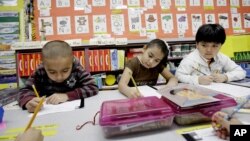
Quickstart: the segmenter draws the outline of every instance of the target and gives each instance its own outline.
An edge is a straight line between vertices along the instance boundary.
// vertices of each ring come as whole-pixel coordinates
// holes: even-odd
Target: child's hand
[[[227,115],[226,113],[220,112],[216,112],[212,117],[212,126],[214,129],[216,133],[216,134],[219,138],[226,139],[229,134],[229,128],[230,124],[229,121],[225,120],[225,118]]]
[[[25,106],[27,108],[28,112],[32,113],[36,110],[35,109],[39,103],[41,99],[37,97],[34,97],[33,99],[28,102],[27,103]]]
[[[226,139],[229,134],[230,130],[230,125],[236,124],[240,124],[242,123],[238,120],[234,118],[233,117],[230,121],[226,120],[227,114],[223,112],[216,112],[212,117],[212,127],[215,129],[216,133],[217,136],[223,139]]]
[[[44,137],[41,132],[41,130],[38,130],[34,128],[29,128],[27,131],[22,134],[19,134],[16,139],[15,141],[43,141]]]
[[[68,97],[67,94],[63,93],[54,93],[54,94],[48,97],[46,101],[47,104],[53,104],[54,105],[62,103],[68,101]]]
[[[218,83],[222,83],[227,81],[227,79],[228,79],[226,75],[224,74],[214,73],[216,74],[212,74],[213,77],[213,81]]]
[[[129,89],[129,94],[127,94],[127,97],[130,98],[135,98],[142,97],[140,93],[138,93],[137,89],[134,87],[129,88],[130,90]]]
[[[208,76],[199,76],[198,80],[199,82],[199,84],[206,85],[208,85],[212,83],[213,81],[213,76],[206,75]]]

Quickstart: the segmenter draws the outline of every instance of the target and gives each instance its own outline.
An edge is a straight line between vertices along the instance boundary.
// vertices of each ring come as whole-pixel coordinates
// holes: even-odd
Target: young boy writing
[[[176,76],[180,82],[193,84],[197,84],[208,85],[213,82],[221,83],[226,82],[243,79],[246,75],[246,72],[238,65],[234,62],[228,57],[219,52],[220,49],[224,42],[225,42],[226,36],[224,28],[218,24],[206,24],[201,26],[198,30],[195,38],[196,42],[196,49],[182,60],[179,66],[176,71]]]
[[[134,78],[136,85],[151,85],[151,86],[156,84],[159,74],[160,74],[168,81],[167,86],[171,87],[172,86],[176,86],[178,83],[178,81],[170,71],[165,67],[167,62],[168,52],[168,48],[165,42],[159,39],[155,39],[151,41],[147,44],[147,45],[143,47],[143,52],[140,56],[135,57],[128,61],[122,75],[118,85],[119,89],[120,92],[130,98],[140,97],[141,95],[140,94],[134,86],[134,84],[130,81],[131,79],[131,74],[133,79]]]
[[[19,104],[23,109],[27,109],[30,112],[34,112],[35,107],[39,104],[40,98],[36,97],[32,88],[32,85],[35,85],[40,96],[47,96],[46,103],[51,104],[59,104],[64,102],[73,100],[81,98],[84,98],[96,95],[98,92],[98,88],[95,83],[93,78],[91,77],[90,73],[83,69],[78,60],[73,57],[72,49],[66,42],[58,40],[54,40],[56,41],[51,41],[45,44],[42,50],[42,63],[34,73],[30,76],[26,82],[26,86],[19,91],[20,95]]]

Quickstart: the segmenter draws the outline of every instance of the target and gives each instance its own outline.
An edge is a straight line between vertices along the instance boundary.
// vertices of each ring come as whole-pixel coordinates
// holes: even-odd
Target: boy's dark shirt
[[[98,92],[98,88],[94,80],[91,76],[89,72],[88,72],[81,66],[79,61],[76,58],[73,63],[72,71],[70,75],[65,81],[61,83],[57,83],[51,80],[48,76],[45,70],[43,64],[39,65],[38,69],[28,78],[25,84],[25,88],[20,89],[19,95],[20,93],[19,104],[24,110],[25,108],[26,103],[35,97],[34,91],[33,91],[32,87],[33,83],[35,85],[40,96],[45,96],[47,97],[55,93],[65,93],[69,96],[69,101],[77,99],[89,97],[96,95]]]

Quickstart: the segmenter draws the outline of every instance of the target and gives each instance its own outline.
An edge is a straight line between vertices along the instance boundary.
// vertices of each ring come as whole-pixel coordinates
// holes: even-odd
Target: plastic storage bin
[[[108,101],[103,102],[101,109],[99,122],[102,127],[106,137],[110,137],[118,135],[123,135],[132,133],[145,131],[152,130],[169,127],[172,125],[174,114],[170,106],[160,99],[156,97],[152,96],[153,97],[145,97],[133,99],[127,99]]]
[[[167,104],[171,106],[173,111],[174,111],[175,115],[174,121],[178,124],[181,125],[185,125],[210,121],[213,114],[218,111],[223,110],[221,109],[232,107],[237,105],[236,101],[234,99],[223,94],[220,94],[220,92],[215,91],[200,87],[194,86],[188,86],[191,87],[193,89],[199,89],[199,92],[204,91],[208,92],[210,91],[213,98],[215,98],[219,100],[220,101],[210,102],[212,103],[199,104],[194,106],[186,107],[182,107],[178,105],[174,102],[172,100],[168,99],[166,95],[169,95],[171,90],[170,89],[161,91],[159,92],[163,95],[162,98]],[[187,87],[187,85],[183,85],[183,87]]]

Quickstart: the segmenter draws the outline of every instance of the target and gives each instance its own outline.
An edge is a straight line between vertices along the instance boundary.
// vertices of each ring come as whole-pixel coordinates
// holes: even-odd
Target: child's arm
[[[161,73],[161,74],[167,81],[167,86],[170,87],[177,86],[178,84],[178,79],[166,68],[165,67]]]
[[[212,117],[212,126],[215,130],[217,136],[223,139],[226,139],[229,135],[230,129],[230,125],[234,125],[234,124],[238,125],[242,124],[238,119],[234,118],[232,118],[232,119],[228,121],[225,117],[229,116],[226,113],[222,112],[219,111],[219,112],[214,113]]]
[[[33,113],[38,105],[41,99],[37,97],[35,97],[29,101],[25,104],[25,108],[29,111],[27,112]],[[41,110],[40,108],[39,110]]]
[[[84,98],[93,96],[98,94],[99,90],[97,85],[95,83],[94,79],[90,74],[90,73],[85,70],[81,67],[78,67],[77,70],[77,76],[78,78],[76,84],[76,88],[72,91],[66,92],[69,101],[77,99],[80,99],[82,97]]]
[[[127,67],[125,67],[125,68],[122,75],[120,81],[119,79],[118,87],[120,92],[126,96],[130,98],[133,98],[140,97],[140,95],[136,89],[135,87],[129,87],[128,84],[130,80],[130,76],[132,75],[132,71]]]
[[[192,62],[193,61],[186,58],[184,58],[179,65],[175,73],[175,75],[177,78],[179,82],[193,84],[199,84],[199,76],[197,75],[191,75],[193,70],[195,70],[191,67],[195,64]]]
[[[69,100],[68,95],[65,93],[55,93],[51,95],[52,96],[47,97],[46,102],[48,104],[53,104],[54,105],[59,104],[65,102]]]
[[[225,59],[224,57],[222,61],[221,59],[221,63],[223,61],[224,68],[223,66],[223,68],[225,72],[226,73],[222,74],[227,76],[227,78],[226,82],[238,80],[244,79],[246,76],[246,71],[245,71],[241,68],[242,67],[238,65],[228,57],[226,55]]]
[[[32,109],[31,107],[33,106],[29,105],[28,107],[29,107],[31,108],[29,109],[27,108],[27,104],[30,101],[35,98],[36,98],[36,96],[33,90],[32,85],[34,84],[35,78],[36,77],[38,77],[37,74],[34,74],[30,76],[25,83],[25,87],[20,89],[18,95],[19,93],[19,97],[20,96],[18,100],[19,106],[23,109],[28,109],[30,113],[31,112],[32,112],[33,107]],[[31,104],[35,106],[37,105]],[[33,101],[32,103],[34,103]]]

